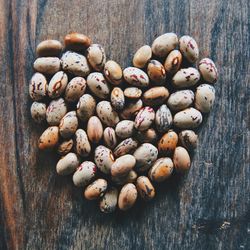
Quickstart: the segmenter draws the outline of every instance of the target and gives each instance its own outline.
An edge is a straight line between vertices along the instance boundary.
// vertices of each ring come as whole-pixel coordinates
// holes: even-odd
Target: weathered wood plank
[[[247,249],[249,245],[250,216],[249,211],[250,172],[249,145],[250,141],[249,124],[249,75],[249,0],[233,1],[213,1],[196,0],[186,1],[112,0],[108,1],[92,0],[56,1],[20,0],[0,1],[0,6],[3,13],[0,18],[0,55],[2,59],[0,63],[1,78],[0,93],[0,137],[2,141],[0,148],[0,203],[1,220],[0,227],[0,249],[182,249]],[[126,214],[104,215],[99,212],[96,204],[82,200],[82,191],[73,187],[70,177],[61,178],[55,174],[56,157],[38,154],[36,143],[42,128],[38,128],[31,120],[29,112],[28,82],[32,74],[31,66],[35,56],[35,48],[39,41],[48,38],[63,39],[63,35],[71,31],[76,31],[88,34],[95,41],[104,45],[109,58],[116,60],[124,67],[130,64],[132,56],[136,49],[144,44],[150,44],[156,36],[165,32],[173,31],[179,35],[190,34],[199,42],[202,57],[211,56],[219,67],[220,79],[216,86],[217,98],[214,108],[201,130],[199,147],[194,156],[192,167],[188,175],[182,178],[176,177],[159,187],[156,200],[149,204],[140,203]]]

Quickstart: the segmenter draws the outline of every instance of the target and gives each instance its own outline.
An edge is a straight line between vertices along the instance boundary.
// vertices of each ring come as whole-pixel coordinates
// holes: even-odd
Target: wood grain
[[[232,1],[178,0],[174,1],[154,0],[118,0],[100,1],[74,0],[70,1],[0,0],[1,15],[0,20],[1,31],[0,36],[0,80],[0,137],[2,141],[0,148],[1,169],[0,174],[0,249],[250,249],[250,202],[249,198],[250,186],[250,155],[249,151],[250,137],[249,82],[250,76],[249,57],[249,0]],[[169,182],[160,186],[155,201],[147,204],[140,203],[132,210],[126,214],[119,212],[113,215],[100,214],[95,204],[82,199],[82,190],[73,187],[70,177],[58,177],[55,172],[56,158],[52,155],[38,154],[36,143],[43,128],[38,128],[31,120],[29,109],[31,103],[28,96],[28,82],[31,77],[36,45],[43,39],[52,38],[62,40],[64,35],[71,31],[76,31],[88,34],[96,42],[103,44],[109,58],[116,60],[124,67],[130,64],[133,53],[143,44],[150,44],[155,37],[165,32],[173,31],[179,35],[190,34],[199,42],[202,57],[210,56],[217,64],[220,74],[220,80],[216,85],[217,99],[213,110],[201,129],[199,147],[194,155],[192,167],[188,175],[182,178],[174,178]]]

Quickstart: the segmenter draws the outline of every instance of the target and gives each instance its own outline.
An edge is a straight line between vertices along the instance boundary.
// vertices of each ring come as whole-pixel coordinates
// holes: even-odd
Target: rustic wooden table
[[[250,214],[249,201],[250,183],[249,152],[250,136],[249,81],[250,77],[249,4],[249,0],[192,0],[160,1],[142,0],[99,0],[48,1],[44,0],[0,0],[1,15],[0,20],[0,67],[1,74],[0,95],[0,136],[1,140],[0,151],[0,249],[250,249]],[[180,35],[190,33],[199,43],[201,57],[210,56],[216,63],[220,73],[220,78],[216,86],[217,97],[214,108],[202,127],[199,145],[194,156],[191,170],[184,178],[172,179],[169,183],[161,185],[155,200],[148,204],[140,203],[128,213],[120,213],[105,215],[99,212],[95,204],[82,199],[82,190],[73,187],[70,177],[58,177],[55,172],[56,159],[52,155],[38,154],[37,140],[42,130],[32,122],[29,112],[28,82],[32,74],[31,66],[35,56],[36,45],[43,39],[52,38],[63,40],[63,35],[71,31],[76,31],[88,34],[94,41],[104,45],[109,57],[121,63],[123,67],[130,64],[133,53],[143,44],[150,44],[155,37],[165,32],[173,31]]]

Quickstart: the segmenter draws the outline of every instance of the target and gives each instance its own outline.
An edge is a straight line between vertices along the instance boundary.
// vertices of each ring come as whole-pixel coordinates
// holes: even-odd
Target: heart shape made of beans
[[[39,150],[52,150],[61,156],[56,166],[56,170],[59,175],[73,175],[73,184],[84,189],[84,197],[89,200],[98,200],[101,211],[107,213],[113,212],[117,207],[121,210],[126,211],[134,205],[138,197],[146,201],[152,200],[155,195],[155,185],[170,178],[174,171],[178,174],[186,173],[191,165],[190,153],[196,148],[198,140],[197,129],[202,123],[203,114],[208,113],[212,108],[215,97],[215,90],[213,86],[218,77],[216,66],[211,59],[205,58],[199,61],[196,70],[195,65],[199,57],[199,50],[196,42],[192,37],[185,35],[179,38],[173,33],[166,33],[156,38],[151,46],[145,45],[137,50],[133,58],[133,66],[122,69],[118,63],[112,60],[107,60],[104,48],[99,44],[93,44],[88,36],[77,33],[70,33],[64,37],[65,48],[58,40],[45,40],[38,44],[36,51],[38,56],[33,65],[35,72],[32,77],[29,86],[29,93],[33,102],[31,106],[31,116],[36,123],[45,123],[49,126],[41,135],[38,144]]]

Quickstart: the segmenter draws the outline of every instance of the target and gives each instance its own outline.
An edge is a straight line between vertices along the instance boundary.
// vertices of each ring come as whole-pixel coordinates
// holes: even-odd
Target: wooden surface
[[[0,18],[0,70],[1,74],[0,95],[0,142],[0,249],[250,249],[250,207],[249,197],[250,189],[249,146],[250,142],[249,89],[250,70],[249,65],[249,0],[209,0],[178,0],[174,1],[128,0],[93,1],[81,0],[68,1],[62,0],[51,1],[23,0],[0,0],[1,13]],[[132,54],[143,44],[150,44],[157,35],[172,31],[179,35],[190,34],[195,38],[200,46],[201,57],[210,56],[217,64],[221,76],[216,86],[217,97],[214,108],[201,130],[199,146],[194,156],[192,167],[188,175],[183,178],[175,178],[160,187],[156,199],[149,204],[139,203],[131,212],[108,215],[101,214],[95,204],[82,199],[82,190],[73,187],[70,177],[60,177],[55,174],[56,159],[51,155],[38,155],[37,140],[42,130],[31,121],[29,110],[31,102],[28,96],[28,82],[32,74],[32,63],[35,57],[35,47],[42,39],[53,38],[62,40],[64,35],[71,31],[76,31],[88,34],[94,41],[104,45],[109,58],[116,60],[124,66],[130,65]]]

